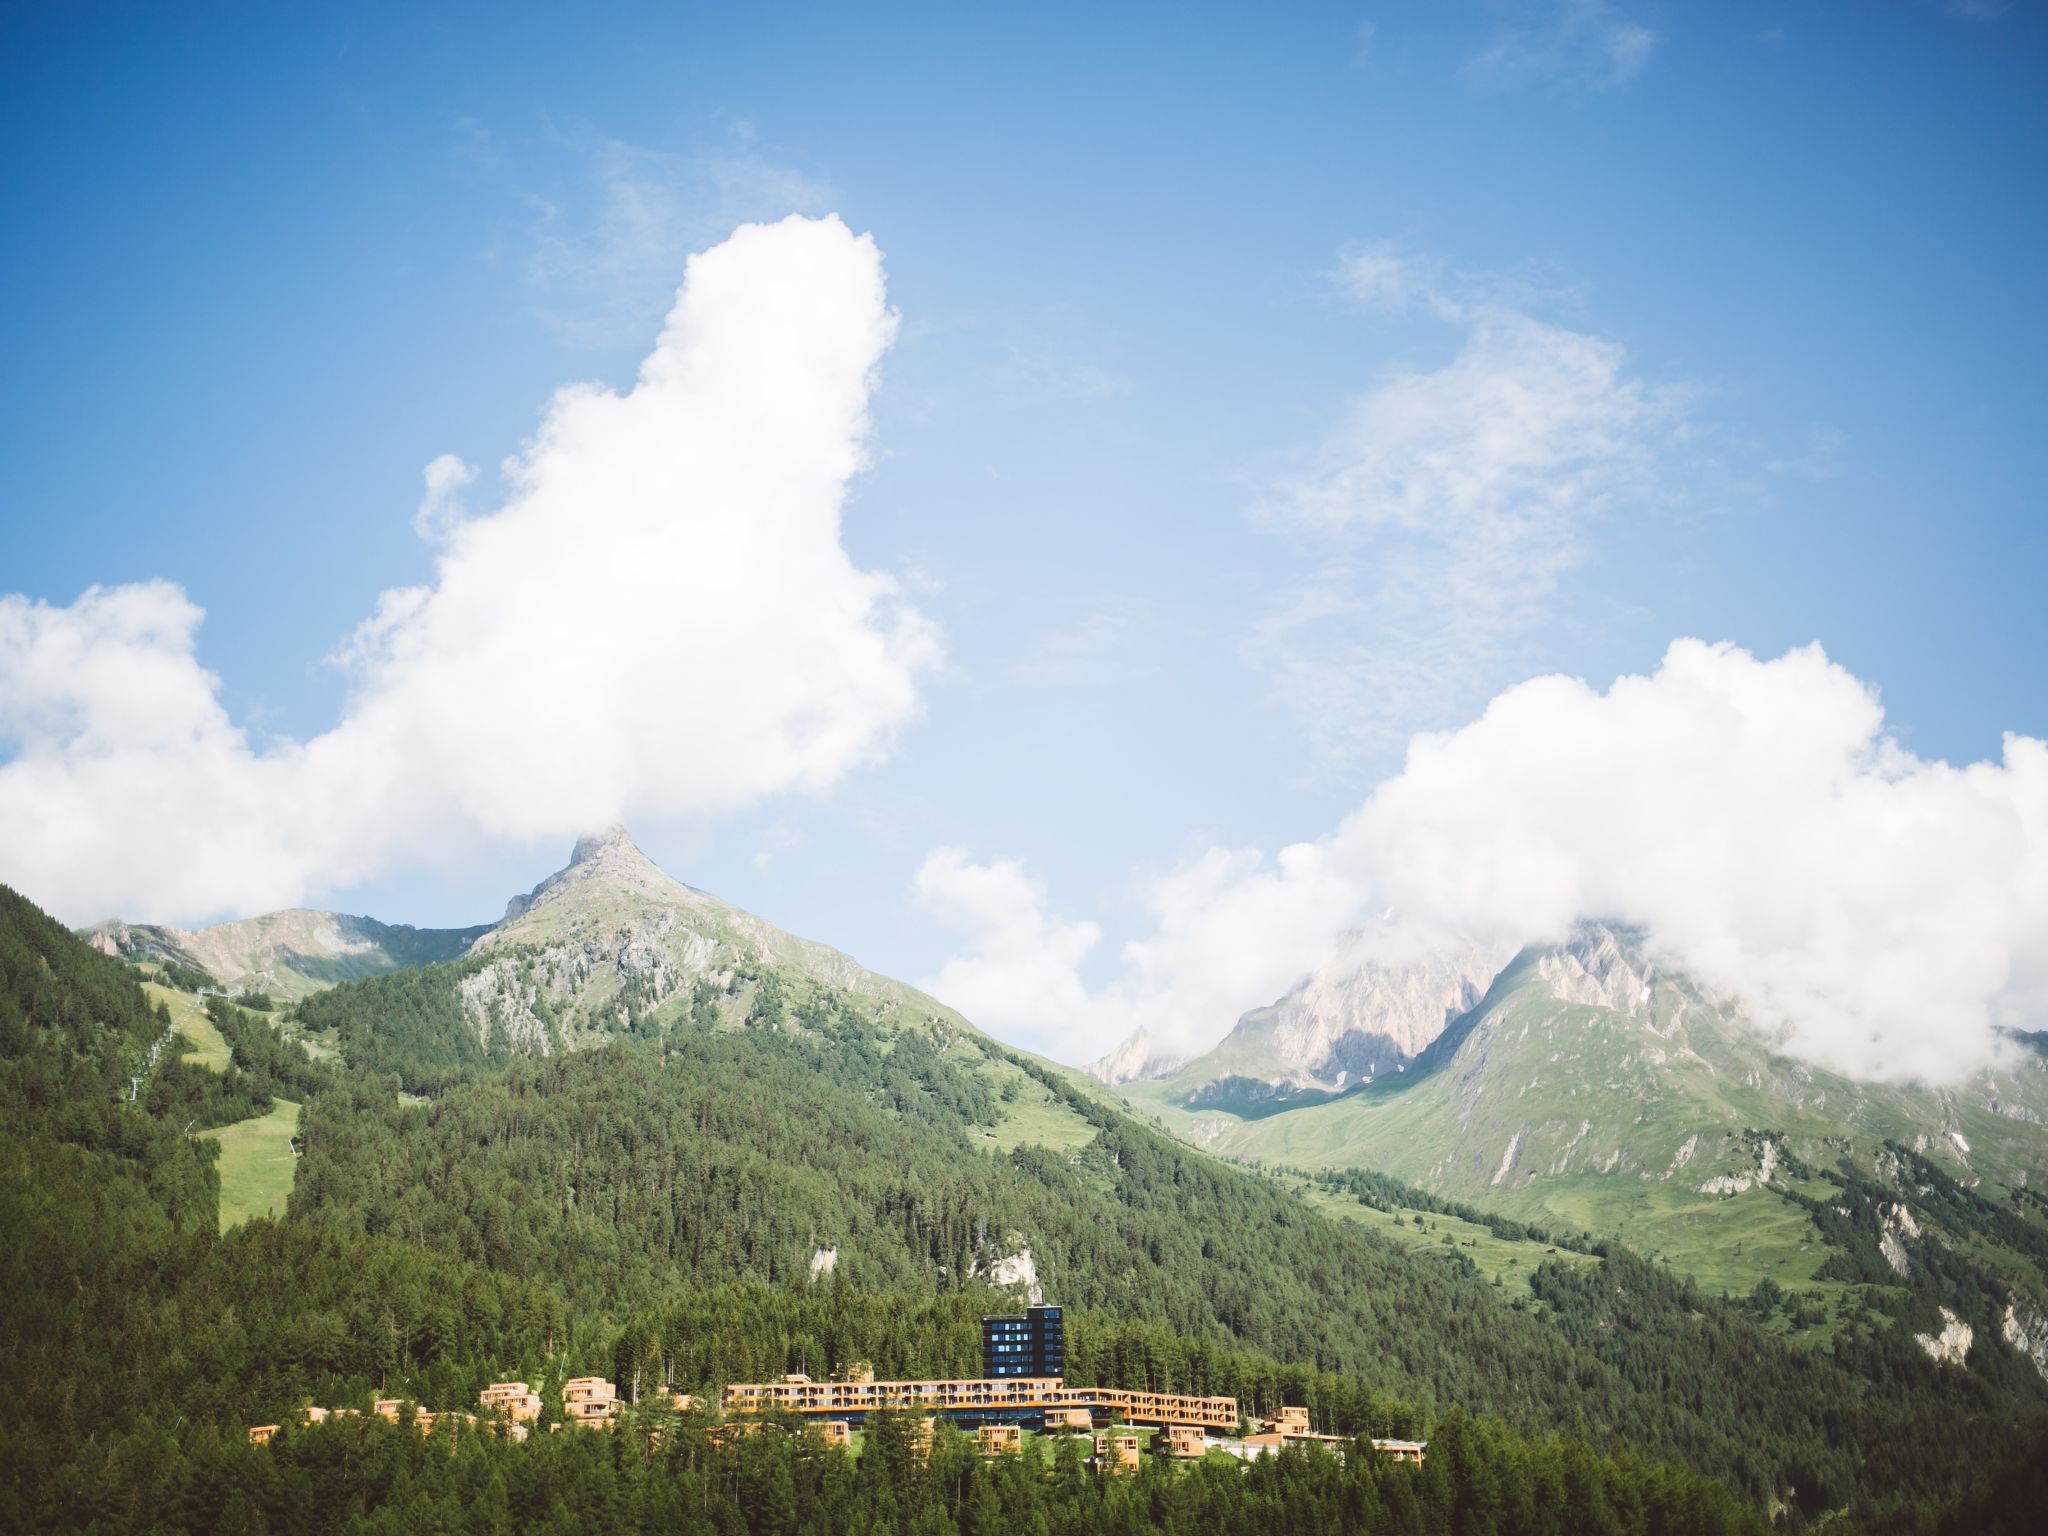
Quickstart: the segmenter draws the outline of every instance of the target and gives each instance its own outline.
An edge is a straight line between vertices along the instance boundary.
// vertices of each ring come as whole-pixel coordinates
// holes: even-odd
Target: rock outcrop
[[[1338,1091],[1373,1077],[1404,1069],[1457,1018],[1477,1004],[1511,952],[1466,941],[1424,942],[1385,923],[1348,934],[1338,954],[1270,1005],[1247,1013],[1215,1048],[1185,1065],[1134,1037],[1088,1070],[1105,1082],[1184,1076],[1191,1087],[1229,1077],[1296,1090]]]

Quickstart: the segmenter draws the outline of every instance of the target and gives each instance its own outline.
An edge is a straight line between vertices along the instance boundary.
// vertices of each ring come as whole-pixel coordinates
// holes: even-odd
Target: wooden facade
[[[1094,1463],[1099,1474],[1115,1474],[1139,1471],[1141,1463],[1141,1442],[1139,1436],[1131,1434],[1100,1434],[1094,1437]]]
[[[995,1379],[862,1382],[812,1381],[808,1376],[792,1375],[777,1383],[735,1384],[725,1389],[724,1408],[729,1415],[778,1411],[830,1417],[864,1416],[874,1411],[901,1410],[936,1413],[961,1422],[1051,1423],[1046,1416],[1057,1411],[1089,1414],[1091,1425],[1118,1421],[1164,1427],[1178,1423],[1226,1432],[1238,1425],[1238,1407],[1235,1398],[1139,1392],[1111,1388],[1067,1386],[1060,1378],[1036,1377]]]

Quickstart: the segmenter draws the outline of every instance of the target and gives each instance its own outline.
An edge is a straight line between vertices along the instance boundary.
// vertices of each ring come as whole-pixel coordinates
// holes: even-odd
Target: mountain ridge
[[[1181,1082],[1128,1084],[1124,1093],[1185,1139],[1223,1155],[1310,1169],[1379,1168],[1442,1196],[1478,1204],[1507,1216],[1623,1236],[1715,1284],[1738,1290],[1769,1274],[1789,1285],[1820,1280],[1828,1258],[1810,1212],[1791,1197],[1819,1198],[1822,1183],[1788,1171],[1852,1169],[1856,1178],[1875,1177],[1894,1144],[1999,1199],[2020,1198],[2048,1180],[2048,1064],[2026,1053],[1954,1090],[1854,1081],[1776,1054],[1733,1005],[1658,967],[1641,935],[1611,925],[1582,924],[1561,944],[1525,948],[1506,965],[1476,1006],[1447,1027],[1399,1078],[1255,1108],[1213,1093],[1206,1102]]]
[[[1193,1090],[1229,1078],[1272,1091],[1256,1096],[1278,1098],[1301,1093],[1334,1093],[1380,1074],[1404,1070],[1454,1019],[1475,1005],[1513,953],[1501,947],[1463,939],[1425,945],[1383,917],[1376,926],[1347,933],[1332,958],[1307,974],[1274,1003],[1245,1013],[1220,1043],[1193,1057],[1148,1053],[1135,1067],[1129,1058],[1130,1041],[1089,1070],[1108,1083],[1160,1079],[1177,1089]],[[1122,1074],[1111,1079],[1096,1068],[1111,1064]]]
[[[336,983],[453,958],[464,951],[492,925],[455,929],[435,929],[384,923],[372,917],[293,907],[189,930],[164,925],[107,921],[85,930],[81,936],[102,953],[132,961],[163,960],[208,973],[229,989],[267,992],[289,1002]]]

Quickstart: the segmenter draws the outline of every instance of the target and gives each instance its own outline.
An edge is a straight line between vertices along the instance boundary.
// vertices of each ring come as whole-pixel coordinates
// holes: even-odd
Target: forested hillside
[[[1726,1530],[1848,1507],[1910,1521],[1932,1501],[1967,1495],[2043,1410],[2024,1374],[1954,1370],[1877,1335],[1838,1362],[1787,1348],[1748,1317],[1620,1254],[1581,1273],[1545,1271],[1531,1304],[1325,1219],[1277,1186],[1151,1133],[947,1021],[857,1005],[820,982],[761,967],[707,999],[568,1055],[490,1047],[452,997],[464,963],[347,985],[304,1007],[293,1028],[341,1047],[324,1065],[252,1013],[215,1008],[234,1060],[218,1075],[186,1063],[128,972],[8,893],[0,913],[4,1337],[24,1389],[0,1406],[0,1528],[124,1530],[642,1527],[716,1530],[1261,1529],[1308,1519],[1329,1530]],[[1058,1461],[987,1466],[945,1444],[929,1468],[871,1449],[856,1465],[790,1435],[718,1452],[689,1424],[662,1436],[426,1439],[381,1423],[320,1426],[253,1448],[242,1431],[310,1401],[363,1406],[376,1394],[460,1407],[487,1381],[521,1375],[553,1394],[570,1374],[605,1373],[631,1396],[862,1360],[908,1375],[971,1369],[980,1311],[1011,1301],[1026,1249],[1040,1283],[1071,1308],[1075,1378],[1236,1393],[1252,1409],[1303,1402],[1329,1432],[1424,1435],[1435,1448],[1424,1473],[1304,1453],[1255,1469],[1152,1470],[1127,1483],[1079,1477]],[[248,1111],[285,1088],[304,1097],[303,1153],[287,1219],[214,1232],[212,1154],[195,1108]]]
[[[1258,1398],[1244,1353],[1307,1363],[1429,1415],[1454,1407],[1499,1415],[1530,1433],[1569,1424],[1604,1445],[1679,1454],[1759,1501],[1790,1495],[1820,1510],[1872,1492],[1888,1477],[1928,1487],[1944,1458],[1878,1473],[1854,1447],[1904,1438],[1947,1447],[1954,1458],[2009,1436],[2018,1414],[2048,1405],[2032,1366],[1991,1344],[1977,1374],[1939,1366],[1909,1337],[1875,1325],[1844,1339],[1844,1364],[1787,1346],[1744,1308],[1711,1300],[1619,1252],[1582,1285],[1560,1272],[1522,1309],[1468,1270],[1448,1272],[1319,1216],[1263,1178],[1226,1167],[1135,1124],[1045,1073],[1030,1079],[1095,1133],[1076,1149],[991,1151],[987,1131],[1005,1112],[986,1072],[1006,1052],[945,1022],[858,1008],[823,984],[764,965],[711,1006],[640,1024],[600,1048],[466,1066],[429,1105],[363,1085],[313,1101],[292,1218],[349,1233],[398,1234],[460,1259],[553,1279],[579,1314],[625,1324],[678,1283],[807,1285],[827,1254],[834,1278],[860,1291],[917,1295],[967,1291],[1024,1252],[1045,1291],[1089,1316],[1156,1328],[1161,1384]],[[300,1010],[368,1069],[388,1067],[393,1040],[450,1071],[469,1029],[453,999],[467,972],[459,966],[339,988]],[[688,1346],[672,1337],[617,1363],[643,1373]],[[1630,1316],[1656,1318],[1617,1337],[1610,1321],[1614,1297],[1632,1297]],[[859,1349],[823,1353],[828,1368],[865,1356]],[[658,1339],[663,1330],[632,1322],[628,1337]],[[1368,1428],[1369,1408],[1331,1427]]]

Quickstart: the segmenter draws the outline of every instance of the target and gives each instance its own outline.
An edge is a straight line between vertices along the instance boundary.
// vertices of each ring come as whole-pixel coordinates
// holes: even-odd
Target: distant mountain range
[[[385,924],[370,918],[303,909],[292,909],[192,930],[157,925],[104,922],[82,935],[100,952],[131,960],[162,959],[206,972],[229,991],[262,991],[282,1000],[295,1000],[338,983],[456,958],[490,929],[490,925],[444,931]]]
[[[89,1098],[100,1115],[143,1104],[173,1162],[204,1115],[227,1136],[268,1116],[253,1098],[231,1124],[225,1095],[261,1093],[295,1111],[279,1241],[396,1242],[430,1260],[551,1288],[569,1331],[619,1375],[691,1388],[721,1373],[835,1367],[839,1321],[751,1327],[744,1366],[723,1331],[675,1308],[713,1286],[753,1286],[763,1309],[1049,1296],[1070,1307],[1090,1370],[1269,1395],[1275,1357],[1333,1367],[1375,1392],[1504,1415],[1533,1434],[1565,1430],[1730,1476],[1757,1498],[1801,1498],[1816,1512],[1867,1491],[1959,1487],[1965,1445],[2007,1453],[2014,1426],[2048,1399],[2048,1069],[2036,1053],[1954,1092],[1852,1083],[1778,1056],[1725,1002],[1654,966],[1638,935],[1601,925],[1511,956],[1467,944],[1400,952],[1371,930],[1200,1059],[1175,1064],[1136,1040],[1115,1086],[1004,1047],[933,998],[667,876],[617,828],[578,842],[568,863],[482,928],[428,931],[295,911],[194,931],[108,924],[87,935],[102,952],[196,968],[289,1002],[261,1018],[177,993],[190,979],[164,971]],[[18,1080],[41,1096],[93,1030],[104,1007],[46,1002],[41,971],[15,965],[50,1028],[0,1034],[49,1058]],[[211,1068],[163,1051],[167,1023],[201,1037],[222,1030]],[[248,1411],[276,1419],[302,1378],[282,1375],[248,1389]],[[114,968],[58,929],[79,975],[112,997]],[[342,1328],[329,1354],[367,1380]],[[592,1367],[582,1358],[520,1367],[569,1375]],[[236,1227],[237,1254],[275,1239]],[[195,1185],[210,1235],[217,1191]],[[1873,1467],[1870,1444],[1910,1448]]]
[[[1638,934],[1588,923],[1560,945],[1527,949],[1506,962],[1475,997],[1460,993],[1487,958],[1468,946],[1449,950],[1435,966],[1318,973],[1274,1006],[1248,1015],[1216,1051],[1164,1074],[1124,1081],[1117,1091],[1183,1139],[1225,1156],[1305,1169],[1383,1169],[1444,1197],[1555,1227],[1617,1234],[1722,1288],[1745,1289],[1761,1277],[1825,1288],[1830,1251],[1805,1206],[1834,1188],[1816,1169],[1898,1181],[1900,1148],[1996,1203],[2030,1199],[2048,1183],[2048,1060],[2017,1042],[2009,1065],[1953,1089],[1860,1083],[1775,1053],[1732,1004],[1652,965]],[[1909,1211],[1919,1192],[1901,1185],[1898,1200]]]
[[[1512,952],[1471,942],[1440,944],[1390,960],[1372,941],[1383,936],[1359,932],[1348,936],[1338,955],[1305,978],[1273,1005],[1248,1012],[1217,1047],[1191,1060],[1157,1050],[1141,1032],[1087,1070],[1109,1085],[1154,1078],[1191,1093],[1224,1081],[1261,1085],[1275,1096],[1337,1091],[1384,1074],[1398,1073],[1462,1014],[1475,1005]]]
[[[1352,934],[1338,955],[1193,1061],[1160,1051],[1140,1033],[1084,1074],[1035,1062],[1084,1095],[1133,1110],[1192,1146],[1233,1159],[1317,1175],[1358,1168],[1393,1174],[1435,1197],[1554,1230],[1618,1236],[1717,1289],[1745,1292],[1760,1279],[1811,1288],[1833,1308],[1849,1296],[1843,1235],[1829,1240],[1811,1207],[1855,1205],[1842,1180],[1890,1181],[1898,1214],[1876,1213],[1861,1255],[1904,1256],[1939,1237],[1944,1219],[1900,1171],[1906,1155],[1993,1203],[2034,1198],[2048,1186],[2048,1059],[2018,1048],[2009,1067],[1950,1091],[1854,1082],[1776,1054],[1731,1005],[1652,965],[1639,935],[1589,923],[1562,944],[1510,953],[1466,942],[1400,952],[1378,931]],[[567,866],[509,904],[498,924],[428,931],[329,913],[289,911],[193,931],[107,923],[85,935],[104,952],[200,967],[225,983],[299,1001],[335,984],[453,961],[450,997],[479,1056],[547,1056],[684,1018],[737,1028],[816,988],[844,997],[888,1029],[914,1024],[983,1043],[968,1021],[933,998],[669,877],[618,828],[579,841]],[[988,1134],[1004,1146],[1028,1135],[1069,1146],[1091,1134],[1084,1120],[1037,1091]],[[2021,1263],[2018,1277],[2048,1315],[2048,1259]]]

